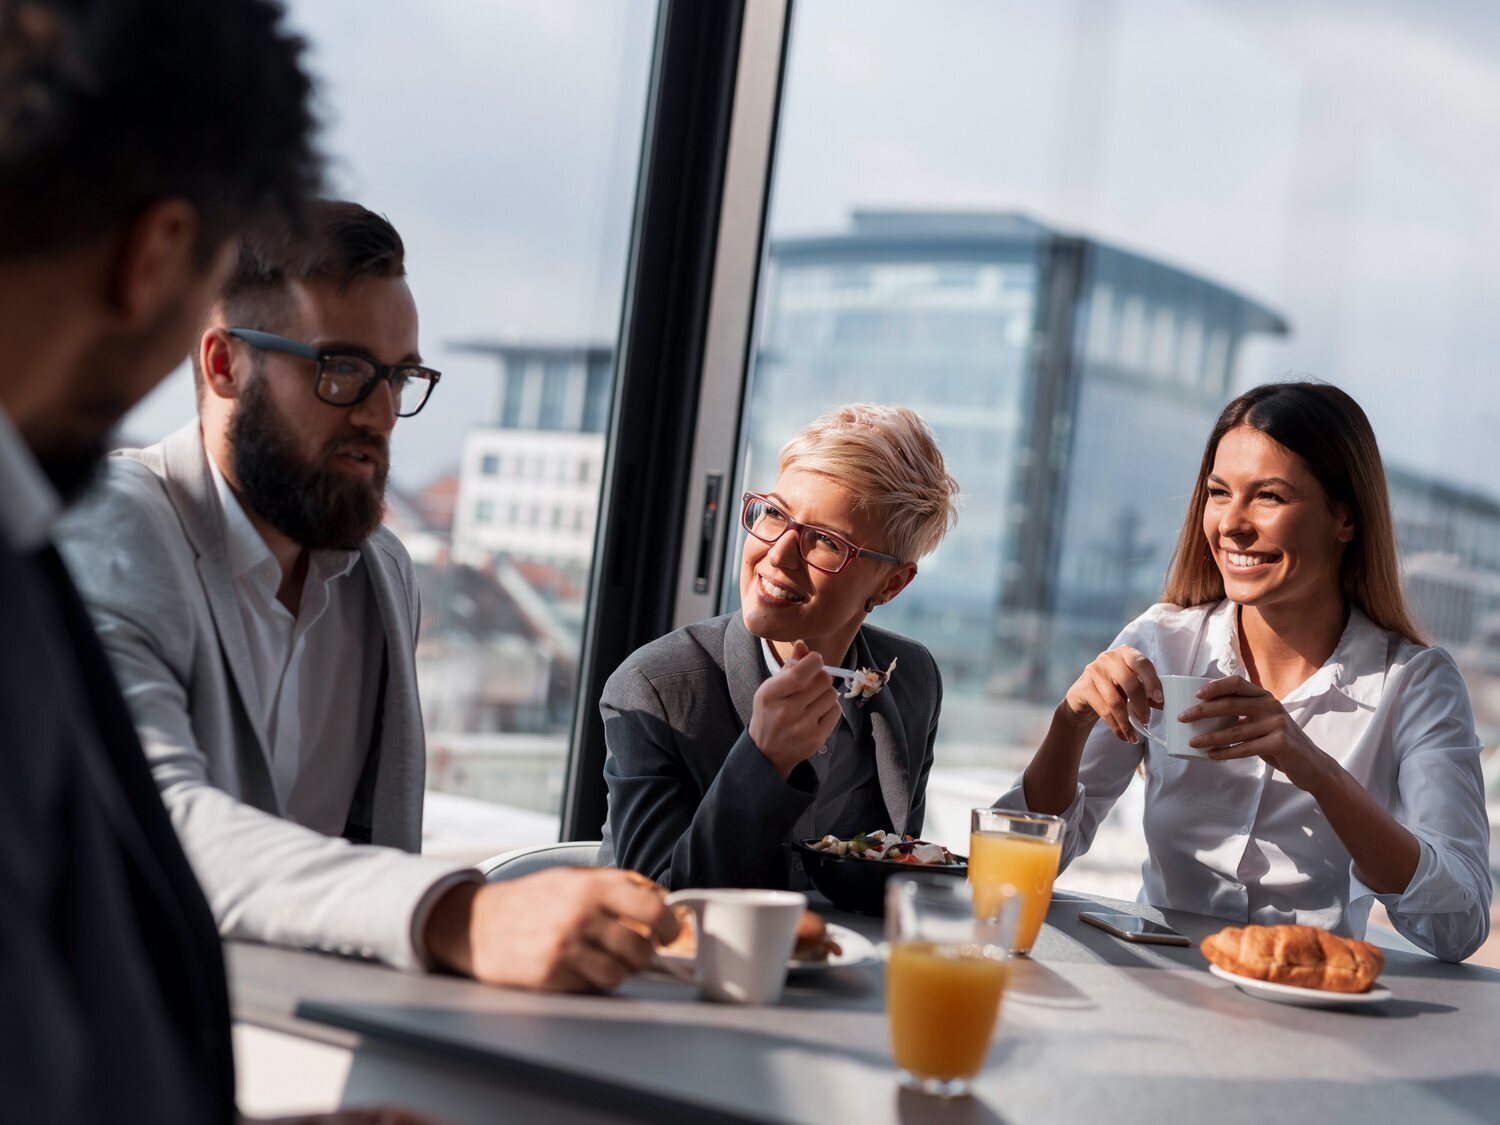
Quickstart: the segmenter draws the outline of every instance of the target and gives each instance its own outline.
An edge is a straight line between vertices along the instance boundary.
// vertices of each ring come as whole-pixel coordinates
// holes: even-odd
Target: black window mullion
[[[578,695],[562,813],[561,835],[564,840],[597,838],[606,814],[603,731],[597,703],[606,679],[632,651],[671,628],[693,432],[698,406],[704,339],[744,4],[742,0],[663,0],[621,327],[593,571],[580,660]]]

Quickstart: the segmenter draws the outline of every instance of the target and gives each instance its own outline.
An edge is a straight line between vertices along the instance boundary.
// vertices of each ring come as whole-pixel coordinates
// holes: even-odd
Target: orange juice
[[[912,941],[892,944],[886,971],[887,1001],[895,1065],[921,1078],[959,1079],[971,1077],[981,1069],[996,1024],[1009,974],[1009,963],[984,954],[979,947]]]
[[[1020,898],[1020,912],[1014,945],[1014,952],[1028,952],[1034,944],[1047,912],[1061,854],[1061,841],[1050,842],[1014,833],[980,831],[970,834],[969,879],[974,888],[976,909],[980,914],[994,908],[997,889],[1006,884],[1014,886]]]

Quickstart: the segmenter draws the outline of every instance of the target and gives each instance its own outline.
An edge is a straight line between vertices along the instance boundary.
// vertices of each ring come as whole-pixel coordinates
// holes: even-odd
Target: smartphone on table
[[[1185,946],[1191,945],[1189,939],[1166,925],[1130,914],[1093,912],[1086,911],[1079,914],[1080,919],[1105,931],[1120,939],[1131,942]]]

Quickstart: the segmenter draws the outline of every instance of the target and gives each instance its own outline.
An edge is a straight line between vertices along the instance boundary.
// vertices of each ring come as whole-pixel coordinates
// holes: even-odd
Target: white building
[[[603,462],[604,432],[608,411],[612,352],[604,345],[538,345],[495,343],[456,344],[459,349],[493,355],[501,364],[494,416],[466,433],[453,527],[454,559],[475,566],[484,566],[500,553],[519,559],[536,559],[581,576],[588,568],[592,556]]]

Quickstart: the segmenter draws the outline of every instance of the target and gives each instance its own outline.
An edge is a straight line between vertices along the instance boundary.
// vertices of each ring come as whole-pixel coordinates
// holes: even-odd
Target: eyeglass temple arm
[[[226,328],[227,333],[261,349],[278,351],[310,359],[319,359],[322,354],[319,350],[309,345],[274,334],[251,329],[235,328]]]

